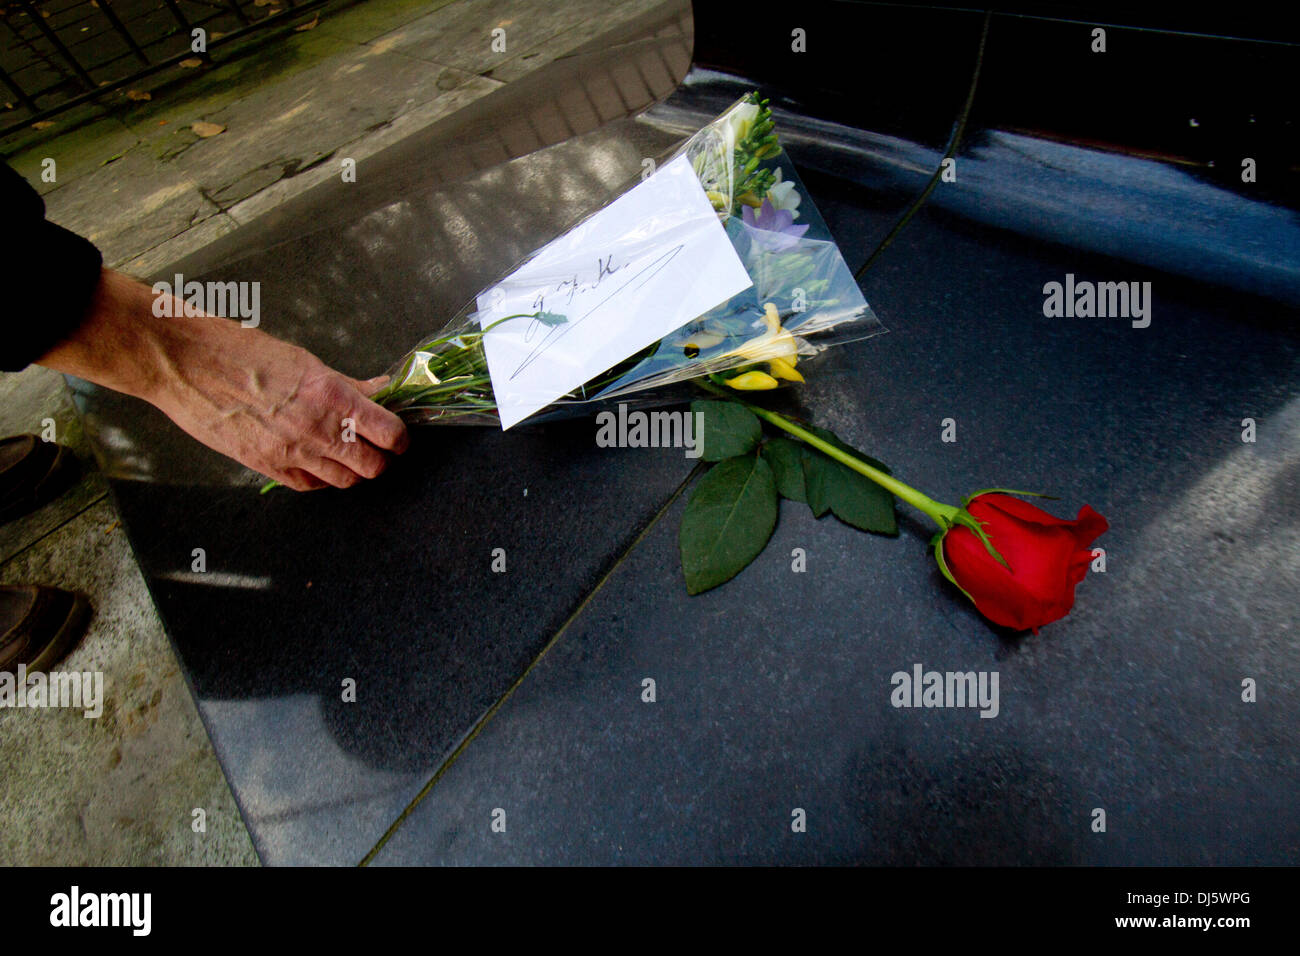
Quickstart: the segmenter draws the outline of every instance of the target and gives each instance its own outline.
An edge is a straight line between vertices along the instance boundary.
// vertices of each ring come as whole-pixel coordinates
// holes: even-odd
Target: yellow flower
[[[794,367],[792,362],[777,358],[769,361],[769,367],[772,375],[788,381],[800,382],[804,382],[804,378]]]
[[[724,357],[739,356],[754,362],[767,362],[771,375],[763,375],[774,383],[763,388],[776,387],[773,377],[796,382],[803,382],[804,378],[795,368],[798,361],[798,345],[793,335],[781,326],[779,313],[775,305],[765,302],[763,320],[766,326],[764,333],[728,353]]]
[[[753,390],[767,390],[777,388],[779,384],[776,379],[766,373],[756,370],[751,370],[725,381],[727,385],[735,389],[744,391]]]

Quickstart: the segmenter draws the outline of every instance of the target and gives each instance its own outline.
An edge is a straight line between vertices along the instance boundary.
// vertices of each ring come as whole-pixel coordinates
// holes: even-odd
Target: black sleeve
[[[20,371],[47,351],[76,328],[84,318],[101,273],[102,255],[91,242],[45,219],[44,199],[18,174],[0,162],[0,232],[5,236],[0,257],[0,371]]]

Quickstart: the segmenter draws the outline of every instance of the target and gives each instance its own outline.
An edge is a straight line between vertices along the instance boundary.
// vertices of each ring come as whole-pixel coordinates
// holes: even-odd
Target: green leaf
[[[802,503],[807,502],[806,486],[803,467],[803,459],[806,453],[805,446],[790,439],[778,437],[768,441],[762,446],[762,455],[768,462],[772,469],[777,487],[781,495],[788,499]]]
[[[679,532],[679,547],[688,593],[694,595],[718,586],[733,577],[754,560],[766,545],[775,526],[779,501],[775,480],[770,466],[758,455],[729,458],[714,466],[697,484],[686,506]]]
[[[748,453],[754,449],[761,437],[761,422],[749,410],[734,402],[699,400],[692,402],[692,413],[702,414],[697,440],[704,460],[714,462]]]
[[[829,511],[842,521],[862,530],[896,537],[898,530],[893,495],[861,474],[830,458],[815,448],[807,447],[803,462],[808,504],[818,519]],[[809,427],[809,431],[836,447],[887,473],[889,469],[883,463],[852,448],[824,429]]]

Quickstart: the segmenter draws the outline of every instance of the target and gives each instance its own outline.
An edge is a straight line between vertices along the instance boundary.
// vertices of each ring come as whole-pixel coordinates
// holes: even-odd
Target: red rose
[[[1002,493],[979,494],[967,504],[967,509],[983,526],[992,544],[1010,568],[1000,565],[971,530],[960,525],[949,530],[942,542],[944,562],[959,586],[970,596],[979,611],[992,622],[1019,630],[1036,630],[1067,615],[1073,606],[1075,586],[1084,578],[1093,556],[1091,543],[1109,528],[1107,520],[1086,504],[1073,522],[1060,519],[1027,502]]]

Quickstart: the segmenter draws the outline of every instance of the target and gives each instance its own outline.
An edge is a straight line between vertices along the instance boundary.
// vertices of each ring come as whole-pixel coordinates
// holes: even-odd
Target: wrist
[[[193,337],[196,329],[185,321],[156,316],[154,312],[155,295],[150,287],[128,276],[103,268],[82,322],[66,337],[37,360],[38,364],[156,404],[176,372],[175,358],[185,339]]]

